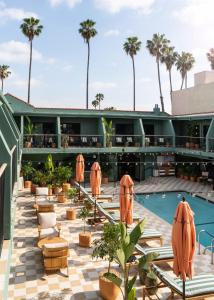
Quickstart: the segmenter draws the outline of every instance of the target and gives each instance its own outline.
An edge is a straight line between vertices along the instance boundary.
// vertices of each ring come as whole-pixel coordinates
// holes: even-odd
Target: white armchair
[[[44,201],[50,200],[49,195],[49,191],[48,187],[36,187],[35,200],[36,202],[39,199],[41,201],[45,200]]]
[[[39,225],[38,226],[38,230],[39,240],[48,237],[53,237],[60,236],[61,226],[58,222],[57,224],[56,215],[56,213],[54,212],[48,212],[43,213],[38,213],[38,221]]]

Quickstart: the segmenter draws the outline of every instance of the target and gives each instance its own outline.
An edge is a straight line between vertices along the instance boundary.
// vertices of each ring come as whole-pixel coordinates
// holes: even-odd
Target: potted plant
[[[67,197],[71,200],[71,203],[75,203],[75,201],[77,194],[77,189],[75,188],[70,188],[67,193]],[[68,220],[72,220],[76,219],[76,210],[73,208],[68,208],[66,211],[66,217]]]
[[[186,166],[184,169],[184,178],[185,180],[189,180],[190,174],[191,171],[190,166]]]
[[[152,261],[158,257],[159,255],[158,253],[154,252],[144,255],[139,259],[138,268],[140,283],[143,285],[145,285],[145,283],[147,275],[151,270],[151,265]]]
[[[112,167],[110,163],[109,162],[105,162],[107,163],[102,164],[102,184],[108,184],[109,180],[109,176],[111,172]]]
[[[63,186],[63,184],[67,183],[70,178],[71,178],[72,174],[71,167],[65,166],[63,166],[59,165],[59,166],[55,168],[54,173],[54,182],[56,189],[58,186],[58,188]],[[60,191],[57,195],[59,203],[60,202],[65,202],[66,198],[66,192],[62,191]]]
[[[27,148],[31,148],[32,146],[32,135],[34,132],[35,127],[31,120],[28,116],[26,116],[27,124],[24,128],[24,133],[26,136],[25,143],[25,147]]]
[[[108,277],[108,274],[112,273],[116,275],[118,277],[120,277],[119,273],[115,270],[111,269],[111,264],[114,260],[116,255],[116,252],[119,247],[119,242],[118,244],[120,230],[118,224],[114,224],[109,223],[105,224],[104,223],[103,231],[100,239],[96,239],[93,244],[94,244],[95,248],[93,249],[92,258],[99,258],[104,259],[108,261],[108,269],[100,273],[99,278],[99,284],[100,294],[103,299],[108,300],[116,300],[118,297],[120,293],[120,288],[111,281],[105,277],[106,273]]]
[[[135,280],[136,282],[137,275],[136,275],[130,279],[129,276],[130,267],[129,264],[132,259],[136,244],[137,244],[139,239],[143,232],[144,228],[145,221],[141,220],[129,234],[124,223],[120,222],[119,225],[120,230],[118,243],[119,247],[116,251],[114,261],[120,265],[120,269],[122,273],[121,278],[110,272],[110,273],[103,275],[108,279],[120,288],[122,294],[123,300],[136,300],[136,288],[134,288]]]
[[[37,193],[36,192],[36,188],[39,187],[40,179],[40,174],[41,172],[37,170],[34,170],[32,176],[31,192],[33,194]]]
[[[27,188],[31,188],[32,183],[31,178],[32,180],[32,175],[34,171],[34,169],[32,165],[32,162],[30,162],[26,163],[24,166],[23,164],[22,171],[24,178],[24,187]]]
[[[115,130],[113,127],[113,123],[111,119],[109,122],[104,118],[102,118],[102,122],[104,126],[106,135],[106,146],[110,148],[111,146],[112,148],[112,138],[114,134]]]
[[[82,247],[90,247],[91,245],[91,232],[85,230],[86,220],[87,216],[88,218],[90,214],[88,209],[85,207],[83,207],[80,211],[78,217],[82,219],[84,223],[83,232],[79,233],[79,245]]]
[[[158,282],[156,274],[152,271],[150,271],[147,275],[145,281],[145,285],[147,289],[147,291],[149,295],[153,295],[156,294],[156,293],[158,289],[157,284],[158,286]]]

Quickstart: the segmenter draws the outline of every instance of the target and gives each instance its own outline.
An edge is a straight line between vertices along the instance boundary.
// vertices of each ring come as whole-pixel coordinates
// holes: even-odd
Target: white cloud
[[[63,71],[68,72],[73,68],[73,66],[68,64],[69,65],[64,66],[62,69]]]
[[[22,9],[19,8],[7,7],[5,3],[4,2],[0,2],[0,16],[1,22],[4,21],[11,20],[15,20],[19,21],[23,19],[28,17],[32,17],[36,18],[39,16],[35,13],[30,11],[26,11]]]
[[[152,7],[155,1],[156,0],[94,0],[95,6],[100,9],[104,10],[110,13],[117,13],[124,9],[130,9],[135,10],[143,14],[150,14],[152,10]]]
[[[138,79],[137,82],[140,83],[148,83],[152,82],[152,79],[149,77],[142,77]]]
[[[48,65],[52,65],[56,63],[56,59],[52,57],[50,58],[44,59],[44,63],[45,61]]]
[[[29,44],[13,40],[6,42],[0,44],[0,61],[1,61],[5,63],[12,63],[10,62],[21,63],[26,62],[27,59],[28,61],[29,53]],[[36,60],[42,60],[42,54],[38,51],[34,49],[33,50],[33,59]]]
[[[184,5],[183,4],[181,9],[177,9],[177,10],[173,12],[173,16],[175,17],[183,23],[196,27],[205,26],[210,27],[208,26],[212,26],[213,29],[214,23],[213,13],[214,9],[214,1],[212,0],[185,0],[185,4]]]
[[[99,81],[95,81],[89,84],[89,85],[91,89],[98,92],[102,92],[103,90],[107,90],[115,88],[117,86],[116,83],[112,82],[105,82]]]
[[[81,0],[49,0],[50,4],[54,7],[59,5],[62,4],[66,4],[71,8],[72,8],[77,4],[81,3],[83,1]]]
[[[120,31],[116,29],[113,29],[106,31],[104,34],[105,37],[118,36],[120,33]]]
[[[14,80],[13,79],[12,85],[16,87],[21,88],[27,87],[28,81],[28,80],[18,78]],[[41,86],[42,82],[41,80],[35,78],[31,78],[31,87],[37,87]]]

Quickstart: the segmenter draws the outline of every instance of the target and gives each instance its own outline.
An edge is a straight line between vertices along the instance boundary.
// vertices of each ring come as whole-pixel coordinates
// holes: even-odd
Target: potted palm
[[[83,207],[80,211],[78,217],[82,219],[84,223],[83,230],[83,232],[79,233],[79,245],[82,247],[90,247],[91,245],[91,232],[85,230],[86,222],[86,218],[89,217],[90,214],[88,209],[85,207]]]
[[[34,170],[32,176],[31,192],[33,194],[37,193],[36,192],[36,188],[39,187],[40,179],[41,172],[38,170]]]
[[[24,187],[27,188],[31,188],[32,183],[31,178],[32,180],[32,175],[34,171],[34,169],[32,165],[32,162],[30,162],[26,163],[25,165],[23,165],[22,169],[22,173],[24,177]]]
[[[130,279],[129,277],[130,267],[129,263],[132,261],[133,254],[135,250],[136,245],[143,232],[144,228],[145,221],[141,220],[129,234],[124,223],[119,223],[119,229],[120,229],[118,245],[119,245],[115,255],[114,261],[120,265],[120,269],[122,274],[121,278],[116,275],[112,272],[104,274],[105,277],[111,281],[120,288],[123,300],[136,300],[136,288],[134,288],[135,280],[136,282],[137,275],[136,275]]]
[[[63,184],[68,183],[69,179],[71,178],[72,174],[71,168],[67,166],[63,166],[59,165],[59,166],[55,168],[54,173],[54,174],[55,187],[59,187],[62,188]],[[64,191],[60,191],[59,193],[58,191],[57,197],[59,202],[65,202],[66,198],[66,193],[68,193]]]
[[[26,137],[25,142],[25,147],[27,148],[31,148],[32,146],[32,135],[34,131],[35,127],[31,120],[28,116],[26,116],[27,121],[27,125],[24,128],[25,133]]]
[[[100,294],[103,299],[108,300],[113,300],[117,299],[120,293],[120,288],[111,281],[105,277],[105,274],[110,274],[110,273],[114,274],[118,277],[120,277],[119,273],[111,268],[111,263],[115,260],[116,252],[119,247],[119,242],[118,244],[120,230],[119,225],[115,224],[108,223],[104,224],[103,231],[100,239],[96,239],[93,244],[94,244],[94,250],[93,248],[92,258],[99,258],[104,259],[108,261],[108,269],[100,273],[99,278],[99,284]]]
[[[102,118],[102,122],[104,126],[106,135],[106,146],[110,148],[111,146],[112,148],[112,138],[114,134],[115,131],[113,127],[113,123],[111,119],[109,122],[104,118]]]
[[[70,188],[67,193],[67,197],[71,200],[71,203],[74,203],[77,196],[77,189],[75,188]],[[76,210],[73,208],[68,208],[66,211],[66,218],[69,220],[75,220],[76,218]]]

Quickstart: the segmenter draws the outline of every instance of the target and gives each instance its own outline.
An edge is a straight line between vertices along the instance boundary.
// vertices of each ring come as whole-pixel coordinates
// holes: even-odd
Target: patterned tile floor
[[[41,250],[37,248],[37,223],[34,209],[32,207],[34,200],[27,190],[19,194],[17,201],[14,234],[14,242],[11,265],[9,286],[8,299],[30,300],[43,299],[56,299],[93,300],[100,299],[98,288],[98,275],[108,264],[104,261],[91,260],[92,249],[86,249],[78,246],[78,234],[82,229],[82,221],[78,219],[74,221],[69,221],[65,219],[65,211],[69,204],[60,204],[55,201],[55,207],[59,221],[62,225],[62,232],[61,236],[69,241],[70,254],[69,261],[69,277],[65,276],[66,270],[46,276],[43,271]],[[203,195],[213,199],[210,186],[200,184],[173,178],[152,178],[144,182],[135,185],[135,192],[148,192],[176,190],[184,190],[192,192],[203,192]],[[164,244],[170,244],[171,226],[160,218],[144,208],[140,204],[135,202],[134,209],[147,219],[147,228],[155,228],[162,232],[164,236]],[[210,272],[214,273],[214,268],[210,263],[210,255],[195,255],[195,273],[206,272]],[[119,185],[115,187],[109,184],[105,186],[105,193],[109,194],[114,192],[114,201],[118,201]],[[166,299],[169,295],[169,289],[164,289],[159,293],[160,299]],[[89,229],[92,230],[93,239],[100,236],[101,230],[101,226],[96,229]],[[137,280],[137,295],[138,299],[142,299],[142,287]],[[162,263],[162,267],[170,271],[169,265]],[[151,245],[156,244],[152,241]]]

